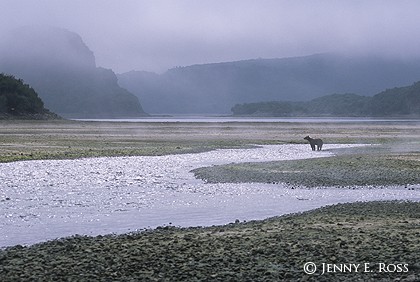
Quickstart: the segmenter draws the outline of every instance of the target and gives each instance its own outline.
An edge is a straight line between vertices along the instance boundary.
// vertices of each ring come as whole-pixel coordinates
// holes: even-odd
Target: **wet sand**
[[[392,202],[369,202],[339,205],[302,213],[259,221],[204,228],[186,228],[164,227],[136,234],[113,236],[83,237],[79,236],[52,241],[29,247],[18,246],[0,251],[0,277],[2,281],[62,280],[163,281],[185,280],[190,281],[276,281],[287,280],[332,281],[365,281],[381,279],[385,281],[417,281],[420,277],[420,221],[420,203]],[[323,138],[326,143],[352,143],[379,144],[381,150],[365,151],[356,157],[364,159],[360,163],[369,164],[373,157],[389,158],[397,162],[383,162],[384,167],[388,164],[414,171],[418,169],[420,127],[415,123],[332,123],[324,124],[266,123],[220,123],[210,124],[188,123],[164,123],[160,124],[71,122],[58,121],[54,122],[0,122],[0,153],[2,161],[37,159],[57,159],[99,156],[162,155],[178,152],[183,153],[201,152],[219,148],[235,148],[257,144],[275,144],[304,143],[302,138],[308,134]],[[323,265],[338,266],[346,264],[368,264],[369,271],[360,268],[351,272],[335,271],[322,274]],[[358,165],[351,161],[357,151],[340,155],[341,163]],[[307,274],[304,267],[308,261],[315,264],[306,266],[307,273],[316,269],[315,274]],[[410,179],[403,178],[402,186]]]
[[[332,122],[307,124],[303,123],[268,123],[246,122],[196,123],[168,122],[164,123],[102,122],[50,121],[0,121],[0,162],[40,159],[68,159],[84,157],[115,156],[130,156],[141,155],[152,156],[169,154],[202,152],[219,148],[235,148],[247,146],[251,144],[304,144],[303,136],[309,135],[322,138],[325,143],[354,144],[384,144],[394,146],[396,150],[409,150],[413,146],[418,153],[420,130],[420,123],[416,122]]]

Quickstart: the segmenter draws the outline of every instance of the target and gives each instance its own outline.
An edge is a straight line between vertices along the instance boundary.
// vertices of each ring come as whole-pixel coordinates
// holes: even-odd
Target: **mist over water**
[[[305,117],[288,118],[284,117],[268,117],[264,118],[258,117],[238,117],[214,115],[215,116],[207,115],[174,115],[170,117],[151,116],[139,118],[117,118],[103,119],[99,118],[93,119],[72,119],[78,121],[86,121],[109,122],[126,122],[167,123],[179,122],[196,123],[219,123],[240,122],[247,123],[251,122],[266,123],[341,123],[356,123],[360,122],[364,123],[391,124],[416,124],[420,125],[420,119],[388,118],[373,118],[331,117],[332,118],[315,117],[311,118]]]

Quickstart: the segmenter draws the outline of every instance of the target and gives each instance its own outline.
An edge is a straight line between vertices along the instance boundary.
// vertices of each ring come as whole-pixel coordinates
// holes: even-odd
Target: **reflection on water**
[[[190,170],[199,167],[235,162],[280,160],[331,156],[331,151],[313,152],[307,149],[307,145],[270,145],[252,149],[225,149],[205,153],[161,156],[98,158],[70,160],[29,161],[0,164],[0,247],[18,244],[29,244],[75,234],[94,235],[112,233],[123,233],[145,228],[168,224],[186,226],[225,224],[237,220],[260,219],[276,215],[307,210],[328,204],[365,200],[406,199],[420,200],[419,189],[411,190],[400,188],[368,189],[291,189],[279,184],[206,184],[194,178]],[[349,145],[328,145],[330,148],[351,146]]]

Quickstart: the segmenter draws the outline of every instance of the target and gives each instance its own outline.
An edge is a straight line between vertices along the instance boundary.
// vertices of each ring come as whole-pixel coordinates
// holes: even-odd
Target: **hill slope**
[[[174,68],[160,75],[152,73],[134,71],[118,75],[119,83],[140,98],[146,111],[150,113],[229,113],[231,106],[240,103],[248,103],[264,101],[305,101],[333,93],[356,93],[364,95],[372,95],[384,89],[401,85],[406,85],[420,79],[420,61],[407,61],[386,59],[378,57],[352,57],[333,54],[320,54],[311,56],[277,59],[261,59],[233,62],[189,66]]]
[[[307,102],[265,102],[237,104],[232,109],[233,114],[239,116],[344,116],[348,117],[355,116],[388,117],[420,117],[420,82],[417,82],[410,86],[388,89],[371,97],[352,94],[336,94],[319,97]]]
[[[23,83],[23,81],[12,76],[0,74],[0,119],[9,119],[13,118],[28,119],[56,119],[60,117],[44,108],[44,104],[35,91],[28,85]]]
[[[392,115],[395,116],[416,116],[420,117],[420,81],[410,86],[388,89],[372,97],[369,106],[370,111],[371,115],[376,116]]]
[[[48,108],[64,116],[86,117],[103,116],[109,117],[118,116],[137,116],[145,114],[137,97],[122,88],[118,84],[116,76],[112,71],[96,67],[94,54],[85,44],[79,35],[63,29],[54,28],[26,27],[16,30],[0,43],[0,72],[9,73],[22,78],[32,86],[43,100]]]

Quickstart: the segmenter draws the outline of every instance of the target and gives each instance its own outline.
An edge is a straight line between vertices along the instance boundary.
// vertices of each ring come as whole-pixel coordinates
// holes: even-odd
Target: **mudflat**
[[[417,281],[420,277],[420,255],[418,251],[420,247],[420,204],[401,202],[372,202],[335,205],[299,214],[288,215],[261,221],[242,223],[234,223],[224,226],[186,228],[164,227],[139,233],[116,236],[111,235],[94,237],[78,236],[53,241],[28,247],[17,246],[0,251],[0,276],[3,281],[71,281],[245,281],[412,281]]]
[[[325,143],[351,143],[384,144],[394,148],[396,152],[419,152],[420,122],[413,121],[389,122],[324,122],[305,123],[277,122],[215,122],[209,123],[199,122],[88,122],[63,120],[47,121],[0,121],[0,162],[37,159],[65,159],[85,157],[143,155],[163,155],[167,154],[200,152],[220,148],[234,148],[248,146],[252,144],[266,144],[305,143],[304,136],[309,135],[317,137],[322,137]]]
[[[369,202],[330,206],[308,212],[249,222],[237,222],[223,226],[187,228],[163,227],[138,233],[115,236],[111,235],[94,237],[76,236],[29,246],[14,246],[0,251],[0,277],[2,281],[65,280],[91,281],[98,280],[127,281],[278,281],[285,280],[332,281],[363,281],[379,279],[383,281],[417,281],[420,277],[420,204],[416,202]],[[37,159],[58,159],[105,156],[152,155],[201,152],[221,148],[234,148],[265,144],[304,143],[303,136],[322,137],[326,151],[331,143],[361,143],[374,145],[335,152],[338,156],[301,163],[270,163],[248,164],[238,168],[217,167],[235,181],[283,181],[297,186],[408,185],[408,189],[417,189],[420,157],[420,127],[418,122],[385,122],[271,123],[156,123],[49,121],[1,121],[0,126],[0,162]],[[308,171],[326,172],[315,181],[306,182],[302,180],[312,176]],[[214,182],[227,181],[214,171],[205,175]],[[338,176],[339,171],[352,171],[348,179]],[[362,175],[367,168],[369,173]]]

